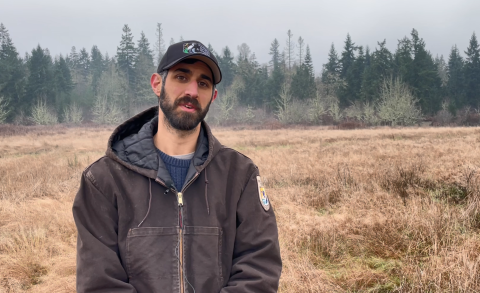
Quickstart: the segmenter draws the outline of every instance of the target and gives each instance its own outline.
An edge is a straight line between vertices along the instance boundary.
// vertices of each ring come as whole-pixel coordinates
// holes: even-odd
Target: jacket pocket
[[[194,292],[191,287],[195,288],[195,292],[219,292],[223,285],[222,267],[221,262],[222,238],[222,230],[217,227],[204,227],[186,226],[184,232],[184,240],[185,248],[184,261],[186,272],[187,281],[191,284],[191,286],[186,282],[185,286],[186,292]]]
[[[129,277],[129,282],[136,288],[138,293],[163,292],[174,292],[178,290],[178,260],[175,253],[178,242],[178,227],[149,227],[147,228],[135,228],[130,230],[127,236],[127,241],[126,266]]]

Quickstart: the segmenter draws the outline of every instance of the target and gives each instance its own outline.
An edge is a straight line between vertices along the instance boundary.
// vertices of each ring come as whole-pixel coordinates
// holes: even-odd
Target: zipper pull
[[[183,206],[183,193],[181,192],[179,192],[177,193],[178,197],[178,206]]]

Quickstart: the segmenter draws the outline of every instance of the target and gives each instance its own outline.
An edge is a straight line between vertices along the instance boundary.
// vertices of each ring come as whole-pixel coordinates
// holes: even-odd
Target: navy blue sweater
[[[179,159],[168,155],[157,149],[158,154],[163,161],[167,169],[168,170],[176,188],[179,192],[182,189],[190,164],[191,159]]]

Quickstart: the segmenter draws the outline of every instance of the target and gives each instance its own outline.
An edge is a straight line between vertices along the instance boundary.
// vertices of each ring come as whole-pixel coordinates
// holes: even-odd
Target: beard
[[[197,99],[192,98],[188,96],[184,96],[175,100],[173,103],[170,98],[166,93],[165,88],[163,88],[161,93],[159,97],[159,106],[164,114],[164,119],[167,125],[169,125],[174,129],[186,132],[193,131],[204,118],[207,114],[212,100],[210,100],[207,106],[203,110]],[[195,108],[195,112],[191,113],[185,112],[177,109],[180,104],[185,104],[188,103],[192,104]]]

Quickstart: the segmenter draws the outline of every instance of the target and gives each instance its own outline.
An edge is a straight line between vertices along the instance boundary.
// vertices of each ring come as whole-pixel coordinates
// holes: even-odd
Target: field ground
[[[277,216],[284,267],[279,292],[480,292],[480,128],[442,128],[338,130],[312,129],[250,130],[215,129],[214,133],[221,142],[242,152],[254,160],[259,167]],[[110,129],[60,128],[39,130],[0,137],[0,292],[75,292],[75,258],[76,230],[70,211],[82,170],[104,153]]]

